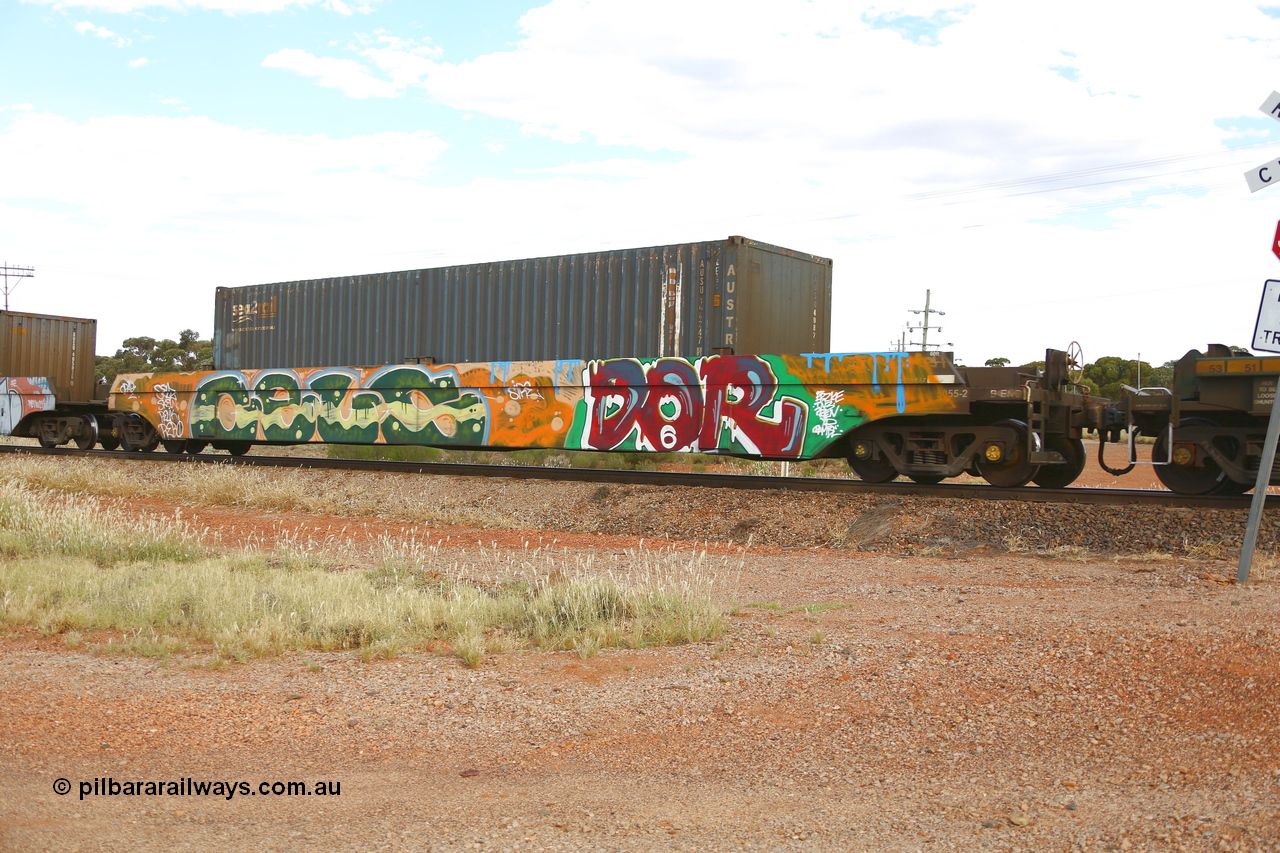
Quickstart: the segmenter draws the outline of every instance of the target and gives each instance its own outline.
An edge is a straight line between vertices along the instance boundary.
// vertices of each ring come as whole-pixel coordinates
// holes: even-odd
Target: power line
[[[10,266],[7,263],[0,267],[0,272],[3,276],[4,281],[3,290],[5,303],[4,310],[9,312],[9,294],[17,287],[17,283],[10,284],[10,278],[18,279],[34,277],[34,267],[24,267]]]
[[[928,335],[931,328],[939,332],[943,331],[941,326],[930,326],[930,314],[936,314],[944,317],[945,312],[930,308],[931,300],[931,290],[926,290],[925,308],[921,310],[911,309],[910,313],[924,315],[922,324],[918,326],[907,325],[907,332],[923,331],[921,342],[910,341],[911,345],[920,345],[922,350],[927,352],[929,347],[928,340]]]
[[[868,198],[857,208],[817,210],[810,208],[771,209],[752,212],[742,211],[724,216],[690,218],[681,221],[679,228],[712,227],[730,218],[740,223],[746,219],[758,219],[763,223],[803,224],[881,215],[901,210],[904,214],[918,203],[933,201],[948,204],[967,204],[1100,188],[1113,185],[1156,181],[1235,165],[1241,152],[1274,145],[1273,140],[1244,146],[1172,155],[980,183],[951,188]],[[1099,201],[1079,201],[1050,206],[1040,216],[1069,211],[1093,211],[1127,206],[1135,203],[1134,198],[1112,198]],[[584,232],[562,238],[568,242],[612,244],[604,235]],[[406,255],[440,256],[458,253],[457,247],[450,253],[420,249],[380,252],[377,256]],[[920,229],[897,229],[886,234],[870,235],[871,239],[884,239],[922,231],[937,231],[937,226]],[[997,217],[987,216],[979,225],[1002,221],[1022,221],[1041,217],[1017,214]],[[1186,168],[1127,175],[1123,173],[1197,162],[1202,164]],[[1209,192],[1231,185],[1237,181],[1216,181],[1200,187]],[[512,247],[527,245],[525,240],[508,241]],[[1123,175],[1103,180],[1080,180],[1110,175]]]

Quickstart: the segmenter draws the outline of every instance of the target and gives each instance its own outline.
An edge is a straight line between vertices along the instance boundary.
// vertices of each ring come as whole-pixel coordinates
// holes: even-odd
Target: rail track
[[[1247,510],[1252,496],[1191,496],[1162,491],[1077,488],[1053,489],[1034,487],[1003,488],[984,484],[920,484],[909,482],[869,483],[854,479],[799,478],[774,476],[562,468],[454,463],[409,462],[281,456],[233,456],[210,453],[197,455],[47,448],[21,445],[0,445],[0,453],[187,464],[212,464],[303,469],[437,475],[461,477],[494,477],[616,484],[860,494],[880,494],[957,499],[1081,504],[1110,506],[1136,505]],[[1267,496],[1266,509],[1280,508],[1280,495]]]

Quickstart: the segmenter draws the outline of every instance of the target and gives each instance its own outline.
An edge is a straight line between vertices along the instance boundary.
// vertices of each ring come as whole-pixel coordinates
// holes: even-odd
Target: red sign
[[[1276,254],[1279,259],[1280,257],[1280,223],[1278,223],[1275,238],[1273,239],[1272,248],[1273,253]]]

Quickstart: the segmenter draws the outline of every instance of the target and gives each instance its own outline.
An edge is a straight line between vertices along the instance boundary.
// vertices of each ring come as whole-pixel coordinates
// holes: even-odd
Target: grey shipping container
[[[728,347],[738,354],[824,352],[830,350],[831,260],[738,237],[724,240],[217,289],[215,310],[214,361],[216,369],[538,360],[679,356],[700,357]]]
[[[95,390],[96,320],[15,312],[0,311],[0,376],[42,376],[48,379],[58,400],[88,401],[93,399]]]

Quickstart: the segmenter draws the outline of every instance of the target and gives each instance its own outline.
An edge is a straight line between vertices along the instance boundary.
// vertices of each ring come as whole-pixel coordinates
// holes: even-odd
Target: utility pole
[[[919,344],[923,351],[928,351],[928,335],[931,328],[938,332],[942,331],[941,326],[930,326],[930,314],[936,314],[944,317],[944,312],[931,308],[931,291],[926,289],[926,307],[922,310],[910,310],[910,314],[924,314],[923,323],[918,326],[912,326],[908,323],[907,330],[911,332],[922,330],[922,340]],[[912,344],[917,343],[912,340]]]
[[[11,266],[6,263],[0,267],[0,275],[3,275],[4,281],[3,289],[4,297],[4,308],[5,312],[9,312],[9,296],[12,290],[16,289],[17,283],[10,285],[10,278],[18,279],[34,277],[34,268],[30,267],[25,267]]]

